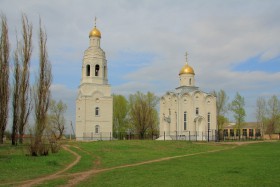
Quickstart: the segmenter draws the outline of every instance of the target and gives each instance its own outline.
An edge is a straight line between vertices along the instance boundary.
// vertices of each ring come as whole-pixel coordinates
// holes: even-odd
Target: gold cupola
[[[179,73],[179,75],[186,74],[191,74],[195,75],[193,68],[189,65],[188,66],[187,59],[187,55],[188,55],[186,52],[186,63],[182,68]]]
[[[186,63],[182,68],[179,73],[179,75],[184,74],[191,74],[195,75],[194,71],[192,67],[187,64],[189,63]]]
[[[96,37],[101,38],[101,33],[96,27],[96,17],[95,20],[95,24],[94,28],[90,31],[89,36],[90,37]]]

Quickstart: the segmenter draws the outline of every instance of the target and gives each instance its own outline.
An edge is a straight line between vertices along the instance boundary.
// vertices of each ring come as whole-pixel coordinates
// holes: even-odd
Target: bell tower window
[[[86,65],[86,76],[90,76],[90,65]]]
[[[98,63],[95,67],[95,76],[99,76],[99,66]]]

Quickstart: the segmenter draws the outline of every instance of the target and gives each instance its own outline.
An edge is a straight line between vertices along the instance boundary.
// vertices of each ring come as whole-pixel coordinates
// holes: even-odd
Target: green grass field
[[[101,141],[99,142],[69,142],[71,150],[77,153],[82,157],[79,163],[59,177],[51,180],[46,181],[35,186],[50,186],[67,185],[77,172],[81,172],[95,170],[100,172],[92,174],[84,180],[80,181],[77,186],[280,186],[280,142],[268,142],[242,145],[240,146],[228,144],[212,143],[193,143],[181,141]],[[22,147],[13,147],[6,145],[0,147],[0,185],[48,175],[62,169],[75,159],[73,155],[63,150],[56,154],[52,154],[46,157],[35,157],[26,156]],[[178,156],[185,155],[185,156],[157,162],[140,165],[120,168],[116,167],[169,157]],[[103,168],[110,168],[104,172]],[[216,150],[218,152],[208,152]]]

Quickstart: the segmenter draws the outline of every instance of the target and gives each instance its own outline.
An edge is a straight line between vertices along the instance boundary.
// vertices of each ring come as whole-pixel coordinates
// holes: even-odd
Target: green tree
[[[233,113],[233,117],[234,117],[236,123],[236,127],[239,131],[238,135],[240,141],[241,132],[241,128],[244,122],[245,122],[245,118],[246,114],[244,107],[245,106],[245,102],[244,97],[243,97],[237,92],[235,97],[233,101],[232,101],[230,105],[230,109]]]
[[[60,100],[57,103],[55,100],[51,100],[49,110],[49,132],[51,133],[51,137],[55,138],[55,140],[57,140],[61,139],[64,133],[65,129],[65,119],[64,115],[67,109],[67,105],[65,104]]]
[[[145,135],[145,133],[149,130],[150,130],[154,129],[158,127],[158,117],[157,113],[156,106],[159,100],[158,97],[153,94],[153,93],[149,92],[146,94],[139,92],[135,93],[137,94],[133,94],[129,96],[130,111],[129,114],[130,122],[134,128],[137,134],[138,132],[139,134],[141,139],[144,139]]]
[[[223,90],[218,91],[220,92],[213,91],[212,93],[216,98],[216,105],[217,117],[218,133],[218,137],[220,140],[223,136],[223,128],[224,124],[228,122],[228,120],[225,116],[225,115],[228,110],[228,106],[227,101],[228,103],[228,97],[225,91]]]
[[[123,132],[127,130],[128,120],[129,104],[126,98],[122,95],[115,95],[114,93],[113,98],[113,132],[116,133]]]
[[[268,116],[268,121],[267,125],[266,132],[267,133],[271,135],[273,133],[279,132],[280,116],[280,102],[277,97],[278,96],[273,95],[268,101],[268,108],[267,106],[268,112],[267,110]]]
[[[257,99],[256,106],[256,117],[258,125],[258,126],[261,130],[261,136],[263,137],[265,130],[265,128],[267,120],[267,103],[265,99],[266,98],[260,97]]]

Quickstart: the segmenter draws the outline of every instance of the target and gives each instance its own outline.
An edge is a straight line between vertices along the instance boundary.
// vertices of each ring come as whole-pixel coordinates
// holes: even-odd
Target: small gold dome
[[[101,38],[101,32],[95,27],[90,31],[89,36],[89,37],[93,37],[92,36]]]
[[[195,75],[193,68],[186,63],[182,68],[179,73],[179,75],[184,74],[191,74]]]

